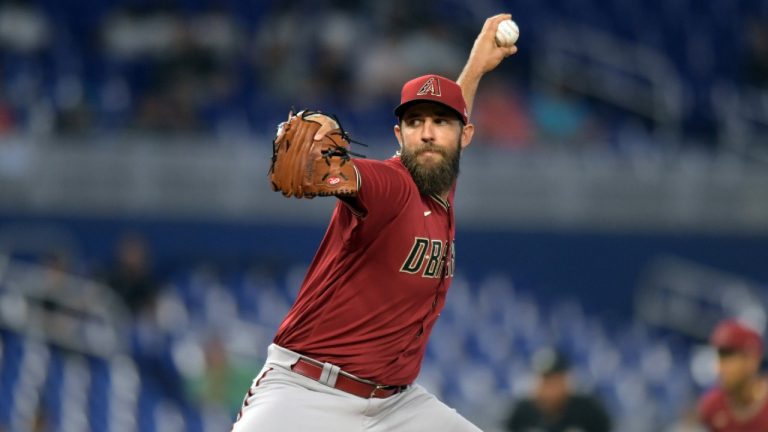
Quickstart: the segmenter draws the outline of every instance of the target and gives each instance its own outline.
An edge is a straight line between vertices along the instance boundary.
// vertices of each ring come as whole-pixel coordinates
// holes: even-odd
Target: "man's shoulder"
[[[699,399],[697,406],[697,410],[701,418],[706,418],[712,414],[713,412],[726,406],[726,396],[724,391],[719,387],[714,387],[705,392]]]
[[[356,166],[359,165],[364,166],[371,169],[376,169],[393,170],[401,173],[407,175],[408,171],[402,163],[399,157],[395,156],[390,158],[382,160],[372,159],[367,159],[363,158],[353,159]]]
[[[576,393],[571,395],[568,402],[569,407],[568,411],[572,413],[577,413],[581,415],[587,414],[592,415],[604,414],[606,411],[602,402],[598,398],[593,395],[587,394]]]
[[[590,394],[580,393],[573,393],[570,398],[571,403],[581,406],[603,406],[599,399],[595,396]]]
[[[399,157],[396,156],[385,160],[365,159],[361,158],[353,160],[359,176],[359,188],[357,197],[342,200],[353,213],[364,218],[371,212],[381,215],[393,214],[409,200],[418,193],[410,173],[401,162]]]
[[[521,398],[515,401],[513,405],[514,413],[519,416],[524,414],[526,415],[530,413],[536,412],[537,414],[538,410],[536,404],[532,398],[527,397]]]
[[[539,421],[541,415],[532,399],[528,398],[522,398],[514,401],[512,408],[509,413],[506,422],[508,429],[513,430],[519,430],[520,428],[535,424]]]
[[[365,188],[368,185],[375,184],[374,189],[381,189],[383,186],[385,190],[389,190],[396,185],[404,189],[409,189],[415,185],[409,171],[401,162],[399,157],[396,156],[391,158],[383,160],[365,159],[355,159],[355,165],[361,177],[361,187]]]

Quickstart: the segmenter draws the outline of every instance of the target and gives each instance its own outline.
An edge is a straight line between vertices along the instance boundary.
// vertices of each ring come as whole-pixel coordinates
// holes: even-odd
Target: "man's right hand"
[[[501,22],[505,20],[511,19],[511,14],[504,14],[496,15],[487,19],[482,28],[475,41],[467,63],[468,68],[473,69],[481,74],[487,73],[497,67],[503,59],[517,52],[516,45],[508,47],[501,47],[496,44],[495,38],[498,27]]]
[[[511,14],[499,14],[487,19],[476,39],[466,64],[456,82],[461,86],[468,113],[471,114],[474,100],[480,80],[484,74],[492,70],[498,66],[503,59],[517,52],[517,48],[515,45],[508,47],[501,47],[496,44],[495,38],[498,27],[501,22],[511,18]]]

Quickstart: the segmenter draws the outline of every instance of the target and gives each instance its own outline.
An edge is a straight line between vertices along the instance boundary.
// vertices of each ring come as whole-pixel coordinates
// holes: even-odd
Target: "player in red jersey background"
[[[711,432],[761,432],[768,431],[768,379],[759,373],[763,352],[763,342],[761,336],[754,330],[734,320],[725,320],[716,327],[711,335],[710,344],[718,350],[718,373],[719,385],[706,393],[699,402],[698,411],[700,420]]]

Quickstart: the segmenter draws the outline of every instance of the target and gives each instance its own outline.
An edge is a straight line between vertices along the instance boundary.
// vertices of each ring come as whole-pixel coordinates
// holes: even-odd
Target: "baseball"
[[[498,26],[495,38],[498,46],[503,47],[509,47],[515,44],[518,39],[519,35],[519,29],[517,25],[514,21],[510,20],[503,20]]]

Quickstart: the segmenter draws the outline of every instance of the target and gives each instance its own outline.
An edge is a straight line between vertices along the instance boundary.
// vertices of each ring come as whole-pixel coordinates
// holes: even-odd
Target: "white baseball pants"
[[[384,399],[378,398],[365,399],[325,385],[291,371],[291,366],[300,358],[299,354],[273,344],[269,348],[267,360],[263,369],[255,379],[245,399],[239,418],[234,424],[232,432],[384,432],[392,431],[413,432],[482,432],[478,428],[416,383],[404,391]]]

